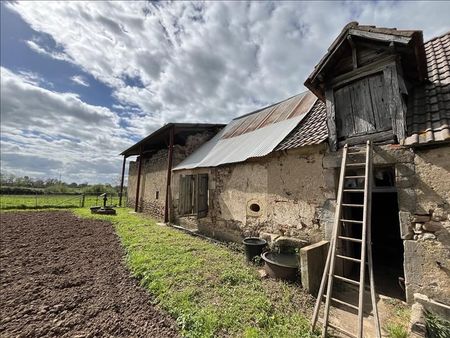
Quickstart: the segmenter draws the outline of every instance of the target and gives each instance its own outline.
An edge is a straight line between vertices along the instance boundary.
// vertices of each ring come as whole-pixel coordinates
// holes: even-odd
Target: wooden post
[[[81,207],[84,207],[85,205],[85,195],[83,192],[81,202]]]
[[[169,204],[171,200],[171,176],[172,164],[173,154],[174,136],[174,132],[175,126],[172,126],[169,136],[169,143],[168,162],[167,175],[166,196],[165,201],[164,218],[164,222],[169,222]]]
[[[124,177],[126,162],[126,157],[124,154],[122,169],[121,175],[121,179],[119,195],[119,207],[122,207],[122,201],[123,191],[124,181]]]
[[[141,172],[143,159],[142,156],[142,145],[140,146],[139,155],[138,169],[137,178],[136,193],[135,208],[135,212],[138,212],[139,201],[140,185]]]

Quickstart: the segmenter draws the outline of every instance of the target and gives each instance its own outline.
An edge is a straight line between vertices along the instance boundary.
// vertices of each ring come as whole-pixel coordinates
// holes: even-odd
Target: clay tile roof
[[[319,100],[318,99],[308,114],[304,119],[275,149],[275,151],[280,150],[285,150],[298,147],[323,143],[328,138],[328,133],[326,121],[326,108],[324,103]]]
[[[402,144],[409,145],[419,145],[433,142],[450,141],[450,135],[449,125],[450,115],[450,32],[424,43],[427,66],[428,81],[414,89],[408,99],[407,120],[407,137]]]

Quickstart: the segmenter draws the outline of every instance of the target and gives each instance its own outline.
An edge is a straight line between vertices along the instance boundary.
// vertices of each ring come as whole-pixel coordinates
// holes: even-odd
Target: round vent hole
[[[252,203],[249,208],[250,208],[251,211],[255,212],[259,212],[260,210],[260,206],[258,204],[254,203]]]

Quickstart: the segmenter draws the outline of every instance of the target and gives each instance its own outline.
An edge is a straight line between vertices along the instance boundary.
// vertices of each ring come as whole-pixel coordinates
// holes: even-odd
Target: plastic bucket
[[[244,247],[245,245],[245,250],[247,261],[252,262],[254,262],[255,258],[260,256],[262,253],[267,244],[267,241],[263,239],[256,237],[248,237],[243,240]]]

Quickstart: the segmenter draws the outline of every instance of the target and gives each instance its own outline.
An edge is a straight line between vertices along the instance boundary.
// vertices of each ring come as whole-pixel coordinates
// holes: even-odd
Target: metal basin
[[[271,252],[265,252],[261,256],[265,263],[264,267],[269,276],[273,278],[281,279],[291,281],[296,281],[298,276],[299,266],[298,256],[295,254],[287,254]]]

